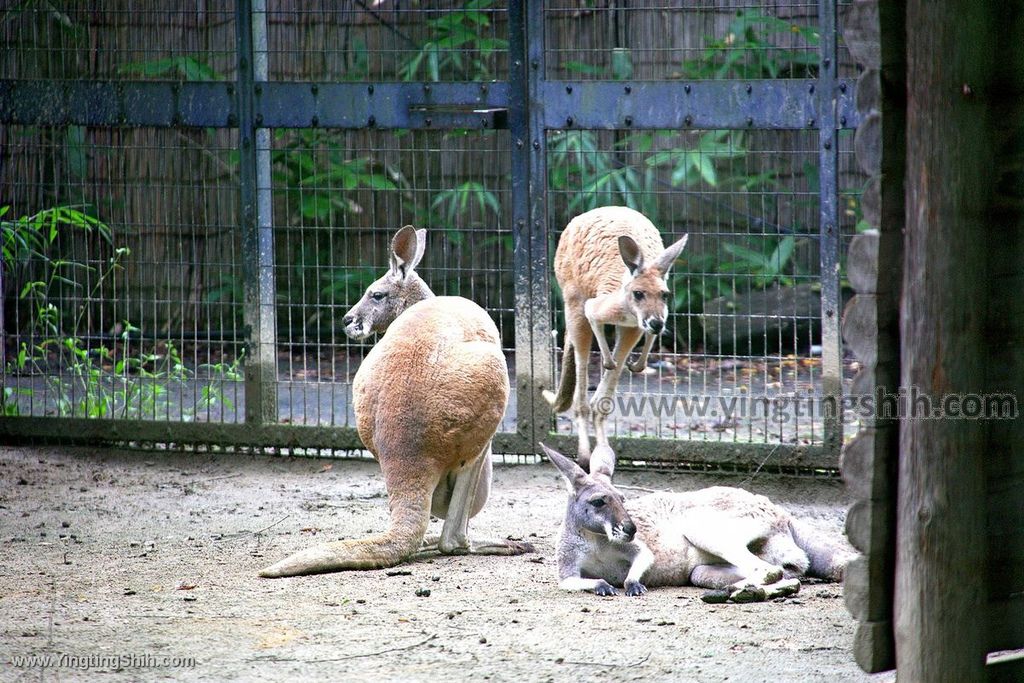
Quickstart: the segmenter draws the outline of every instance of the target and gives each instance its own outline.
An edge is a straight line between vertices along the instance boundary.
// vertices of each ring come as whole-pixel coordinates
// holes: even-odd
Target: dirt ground
[[[850,654],[854,623],[845,609],[840,584],[807,584],[795,598],[775,603],[707,606],[695,587],[655,589],[639,599],[559,592],[553,556],[566,493],[556,471],[547,464],[496,466],[492,499],[470,527],[478,536],[509,536],[533,541],[539,552],[519,557],[437,557],[386,570],[269,580],[256,578],[257,569],[313,543],[382,530],[386,519],[386,498],[374,461],[170,454],[79,449],[0,447],[0,681],[138,680],[545,681],[888,681],[890,677],[861,674]],[[752,478],[621,471],[617,483],[646,488],[684,490],[725,483],[765,493],[827,533],[840,534],[847,503],[840,482],[759,476]],[[52,658],[21,661],[23,654]]]

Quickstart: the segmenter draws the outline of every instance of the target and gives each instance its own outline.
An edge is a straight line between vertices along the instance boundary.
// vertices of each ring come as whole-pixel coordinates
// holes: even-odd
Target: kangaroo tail
[[[571,341],[567,334],[563,353],[562,370],[557,394],[544,390],[543,395],[550,405],[555,413],[565,412],[571,406],[576,386],[576,368],[575,355]]]
[[[807,555],[810,562],[806,575],[833,581],[842,581],[845,567],[848,562],[856,556],[855,552],[838,542],[824,537],[803,523],[791,518],[790,523],[790,530],[796,543]]]
[[[391,500],[391,526],[386,532],[358,540],[346,540],[321,544],[298,552],[260,571],[259,576],[266,578],[272,578],[323,573],[344,570],[360,570],[386,568],[396,565],[407,559],[420,549],[429,523],[430,502],[429,492],[422,496],[417,493],[408,498],[396,496]]]

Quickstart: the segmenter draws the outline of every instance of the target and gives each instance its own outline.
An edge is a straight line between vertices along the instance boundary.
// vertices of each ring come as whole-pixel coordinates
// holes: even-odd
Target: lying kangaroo
[[[627,357],[642,335],[646,339],[637,360],[627,365],[632,372],[642,372],[646,367],[648,356],[656,338],[663,330],[668,311],[666,278],[670,268],[685,246],[687,235],[665,249],[658,229],[639,212],[626,207],[606,206],[581,214],[568,223],[559,240],[554,263],[555,274],[563,295],[566,326],[562,372],[557,394],[543,392],[555,412],[563,412],[572,406],[579,438],[578,461],[586,470],[589,461],[590,445],[588,432],[591,412],[598,446],[608,446],[604,426],[607,410],[593,410],[591,406],[602,407],[614,392]],[[591,403],[587,402],[589,359],[592,340],[596,335],[605,371]],[[604,325],[615,325],[615,347],[610,350],[604,332]]]
[[[460,297],[436,297],[414,271],[425,250],[425,231],[406,226],[394,236],[388,273],[370,285],[363,297],[343,319],[348,336],[358,339],[385,333],[360,365],[353,382],[353,399],[360,439],[379,461],[389,497],[390,528],[384,533],[362,539],[327,543],[299,552],[259,572],[262,577],[277,577],[351,569],[369,569],[393,566],[424,550],[446,553],[517,554],[533,550],[529,544],[506,541],[470,541],[467,536],[468,520],[479,512],[489,496],[492,470],[491,441],[505,410],[509,393],[508,373],[497,328],[487,313],[473,302]],[[440,537],[424,541],[431,514],[445,519]]]
[[[853,557],[837,544],[818,539],[784,510],[764,497],[737,488],[717,486],[685,493],[653,493],[628,502],[612,484],[615,457],[610,448],[597,446],[592,454],[590,475],[563,455],[541,444],[542,448],[570,486],[569,500],[557,552],[560,589],[590,591],[600,595],[615,595],[620,585],[630,597],[644,594],[648,587],[692,585],[725,591],[722,600],[746,601],[763,600],[798,592],[800,575],[840,581],[846,562]]]

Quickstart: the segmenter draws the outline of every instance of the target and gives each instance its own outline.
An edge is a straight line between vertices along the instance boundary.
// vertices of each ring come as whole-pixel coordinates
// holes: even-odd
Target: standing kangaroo
[[[839,582],[846,563],[853,555],[838,544],[819,539],[784,510],[765,497],[737,488],[718,486],[682,493],[653,493],[627,502],[611,481],[616,457],[609,447],[595,447],[589,474],[563,455],[541,444],[550,461],[559,469],[569,486],[569,499],[557,551],[560,588],[613,596],[620,585],[630,597],[644,594],[648,587],[693,585],[725,592],[720,598],[746,602],[793,594],[799,590],[799,577],[807,575]]]
[[[554,261],[555,274],[563,295],[566,327],[561,377],[557,394],[548,391],[543,394],[556,412],[563,412],[572,406],[579,439],[577,460],[586,470],[590,455],[589,425],[592,412],[596,441],[599,446],[608,446],[604,425],[607,418],[606,401],[614,392],[627,357],[643,335],[645,342],[637,360],[627,365],[635,373],[645,370],[649,353],[657,336],[663,331],[668,312],[666,278],[673,263],[685,247],[687,235],[665,249],[658,229],[641,213],[626,207],[606,206],[581,214],[568,223],[559,240]],[[600,349],[604,371],[592,403],[587,402],[590,348],[595,335]],[[615,347],[610,350],[604,334],[604,325],[615,325]]]
[[[492,472],[491,441],[505,410],[509,392],[508,372],[497,328],[487,313],[475,303],[460,297],[436,297],[414,270],[425,250],[425,231],[406,226],[394,235],[389,271],[371,286],[343,320],[347,335],[360,340],[381,332],[383,336],[360,365],[353,382],[353,397],[359,437],[380,463],[389,499],[390,528],[384,533],[361,539],[326,543],[299,552],[259,572],[261,576],[271,578],[348,569],[372,569],[396,565],[420,551],[435,550],[443,553],[516,554],[532,551],[530,544],[507,541],[471,541],[467,535],[469,519],[480,511],[489,496]],[[424,541],[431,514],[445,519],[440,537]]]

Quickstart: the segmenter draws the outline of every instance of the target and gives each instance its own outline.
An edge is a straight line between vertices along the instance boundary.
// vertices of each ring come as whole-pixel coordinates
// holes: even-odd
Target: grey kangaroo
[[[716,590],[723,601],[749,602],[794,594],[799,590],[799,577],[806,575],[839,582],[846,563],[854,556],[839,544],[817,538],[786,511],[766,498],[737,488],[718,486],[682,493],[654,493],[627,501],[611,482],[616,457],[610,446],[597,446],[592,453],[589,474],[567,457],[541,444],[548,458],[559,470],[569,486],[569,499],[556,555],[561,589],[591,591],[599,595],[615,595],[619,586],[630,596],[643,595],[649,587],[693,585]]]

